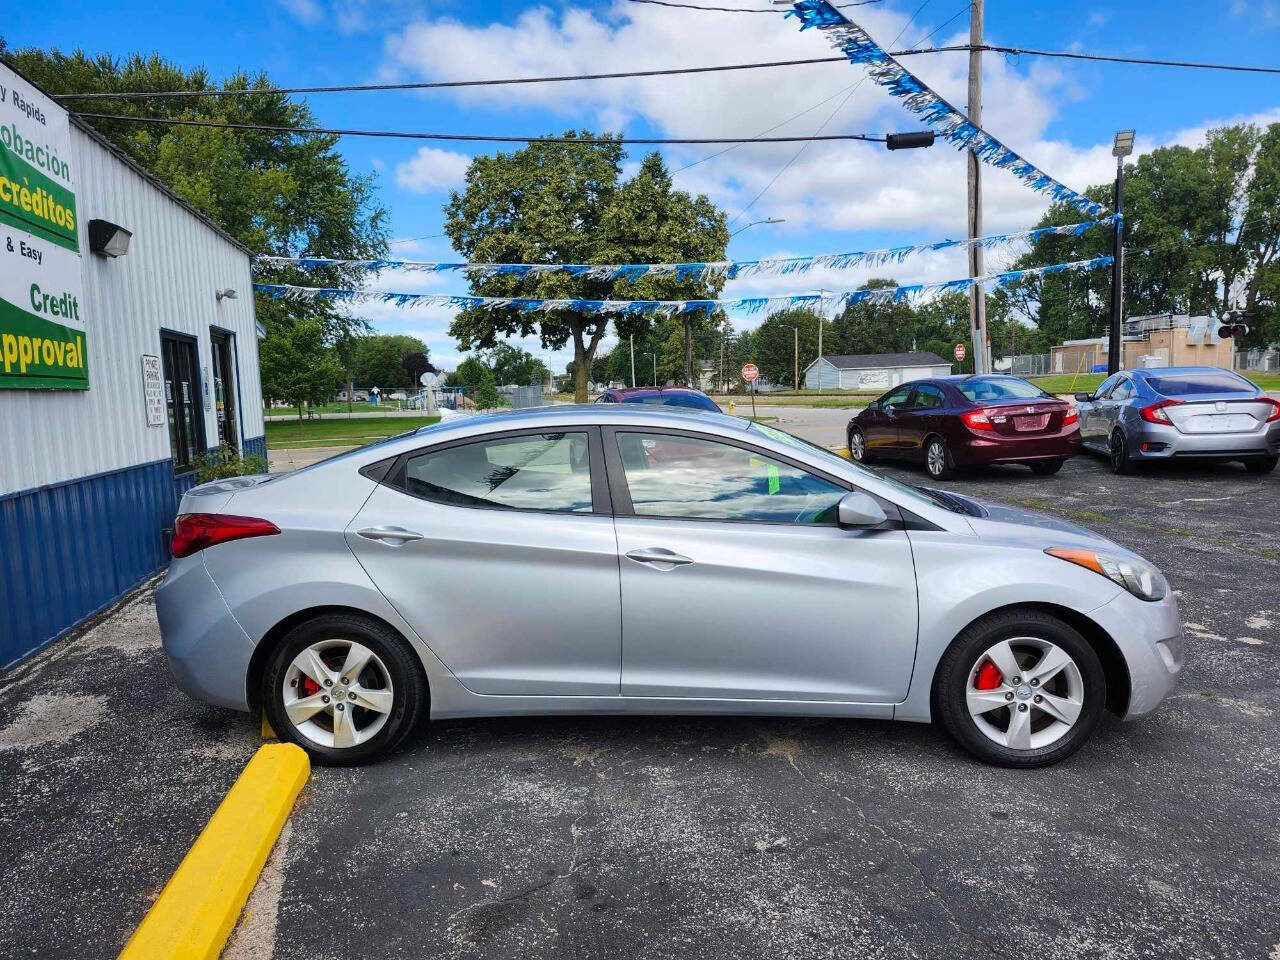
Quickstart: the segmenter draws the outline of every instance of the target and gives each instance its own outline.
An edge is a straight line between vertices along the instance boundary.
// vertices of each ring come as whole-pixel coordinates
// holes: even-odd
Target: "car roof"
[[[415,433],[436,436],[455,431],[460,435],[522,429],[527,427],[611,424],[681,427],[695,427],[700,430],[712,429],[730,434],[745,431],[751,422],[740,417],[689,408],[656,406],[587,403],[583,404],[556,404],[513,410],[502,410],[453,419],[419,428]]]
[[[627,396],[643,396],[668,394],[675,395],[690,395],[707,396],[701,391],[693,388],[683,387],[668,387],[640,386],[629,388],[616,388],[610,391]]]
[[[1230,374],[1236,376],[1241,376],[1237,372],[1224,368],[1208,366],[1182,366],[1176,367],[1136,368],[1132,370],[1122,371],[1139,377],[1195,374]]]

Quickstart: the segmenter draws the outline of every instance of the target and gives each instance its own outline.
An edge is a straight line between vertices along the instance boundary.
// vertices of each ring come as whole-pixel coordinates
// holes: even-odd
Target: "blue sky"
[[[698,13],[618,0],[565,2],[445,0],[433,3],[242,0],[196,5],[117,0],[108,16],[100,5],[47,0],[9,10],[2,34],[12,46],[79,46],[91,53],[157,52],[185,66],[204,65],[217,77],[238,69],[264,69],[280,85],[300,85],[569,73],[825,56],[830,51],[816,31],[800,32],[780,16]],[[839,64],[689,77],[499,88],[467,93],[392,93],[313,96],[312,107],[322,125],[469,133],[543,134],[581,126],[654,136],[753,135],[838,93],[833,99],[788,123],[778,133],[813,134],[862,74],[851,65]],[[734,238],[729,254],[740,257],[843,251],[964,234],[963,157],[947,146],[893,155],[876,145],[840,143],[808,148],[744,215],[742,209],[796,151],[794,145],[744,146],[679,172],[679,185],[709,194],[735,218],[734,228],[764,217],[786,218],[784,225],[752,227]],[[1280,121],[1280,88],[1271,77],[986,56],[984,118],[986,128],[1065,183],[1080,188],[1110,177],[1109,144],[1116,128],[1136,127],[1141,150],[1172,142],[1195,143],[1210,125],[1242,119]],[[1000,45],[1272,64],[1280,37],[1280,2],[1037,2],[987,0],[987,41]],[[440,232],[442,206],[477,145],[345,139],[340,146],[354,171],[376,172],[400,257],[419,259],[454,259]],[[919,0],[886,0],[854,11],[857,20],[885,45],[901,33],[900,47],[919,41],[966,6],[951,0]],[[858,87],[830,121],[827,132],[912,130],[920,125],[869,81]],[[366,313],[380,330],[418,333],[446,367],[457,361],[446,311],[374,307]],[[986,176],[988,231],[1031,227],[1046,204],[1001,171]],[[868,277],[865,270],[805,277],[765,278],[731,284],[727,296],[798,292],[818,286],[851,290]],[[964,103],[965,56],[911,57],[909,67],[959,105]],[[951,278],[966,272],[962,256],[911,259],[892,271],[901,282]],[[385,289],[458,290],[424,276],[384,275],[377,283]],[[673,170],[715,151],[677,146],[666,151]],[[965,42],[968,16],[961,15],[930,42]],[[549,355],[535,343],[525,344],[563,369],[566,353]],[[769,8],[765,0],[732,0],[718,5]],[[999,268],[1019,252],[1013,249],[992,259]]]

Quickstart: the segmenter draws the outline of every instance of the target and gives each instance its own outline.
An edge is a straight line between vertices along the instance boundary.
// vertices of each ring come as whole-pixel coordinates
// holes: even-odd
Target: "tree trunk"
[[[590,370],[590,364],[585,347],[583,343],[580,330],[575,330],[573,335],[574,347],[574,399],[576,403],[588,403],[588,386]]]
[[[692,371],[693,363],[692,327],[691,320],[686,318],[683,324],[684,346],[684,379],[686,387],[693,387],[693,375]]]
[[[297,406],[299,425],[299,432],[301,436],[304,431],[303,402],[299,400]]]
[[[354,393],[352,380],[348,379],[346,387],[348,410],[349,413],[353,411]]]

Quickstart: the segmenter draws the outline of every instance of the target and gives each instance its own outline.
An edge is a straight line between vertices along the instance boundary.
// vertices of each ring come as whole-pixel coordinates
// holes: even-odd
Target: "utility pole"
[[[1114,199],[1116,218],[1113,230],[1113,260],[1111,298],[1111,311],[1108,342],[1108,377],[1119,371],[1122,365],[1123,275],[1123,250],[1124,230],[1123,216],[1124,160],[1133,153],[1135,130],[1117,131],[1113,145],[1113,154],[1116,158],[1117,164]]]
[[[630,335],[630,356],[631,378],[631,386],[636,388],[635,362],[634,339],[634,335]]]
[[[971,0],[970,43],[968,77],[968,119],[974,126],[981,127],[982,97],[982,52],[980,48],[984,41],[984,0]],[[970,290],[971,339],[973,348],[974,373],[987,373],[985,290],[981,285],[973,284]],[[973,240],[982,235],[982,211],[981,166],[977,155],[972,149],[967,152],[967,170],[969,238]],[[982,248],[975,243],[970,249],[970,277],[979,277],[984,275],[984,257]]]
[[[793,327],[794,343],[794,390],[798,395],[799,387],[798,343],[798,327]]]
[[[820,362],[823,355],[823,331],[824,325],[823,308],[821,300],[817,309],[818,323],[818,358]],[[819,363],[818,376],[818,392],[822,393],[822,382],[823,372]],[[820,297],[825,297],[826,289],[819,289],[819,293]]]

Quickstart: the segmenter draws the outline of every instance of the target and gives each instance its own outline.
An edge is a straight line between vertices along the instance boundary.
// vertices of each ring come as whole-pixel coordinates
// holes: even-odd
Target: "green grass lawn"
[[[266,441],[269,449],[346,445],[359,446],[437,422],[439,417],[401,417],[357,419],[331,419],[309,420],[300,428],[297,420],[266,423]]]
[[[1068,375],[1028,378],[1035,384],[1048,392],[1056,394],[1068,394],[1076,392],[1093,392],[1106,378],[1105,374],[1090,373],[1077,376]],[[1240,374],[1250,380],[1266,391],[1280,391],[1280,374],[1244,371]]]

